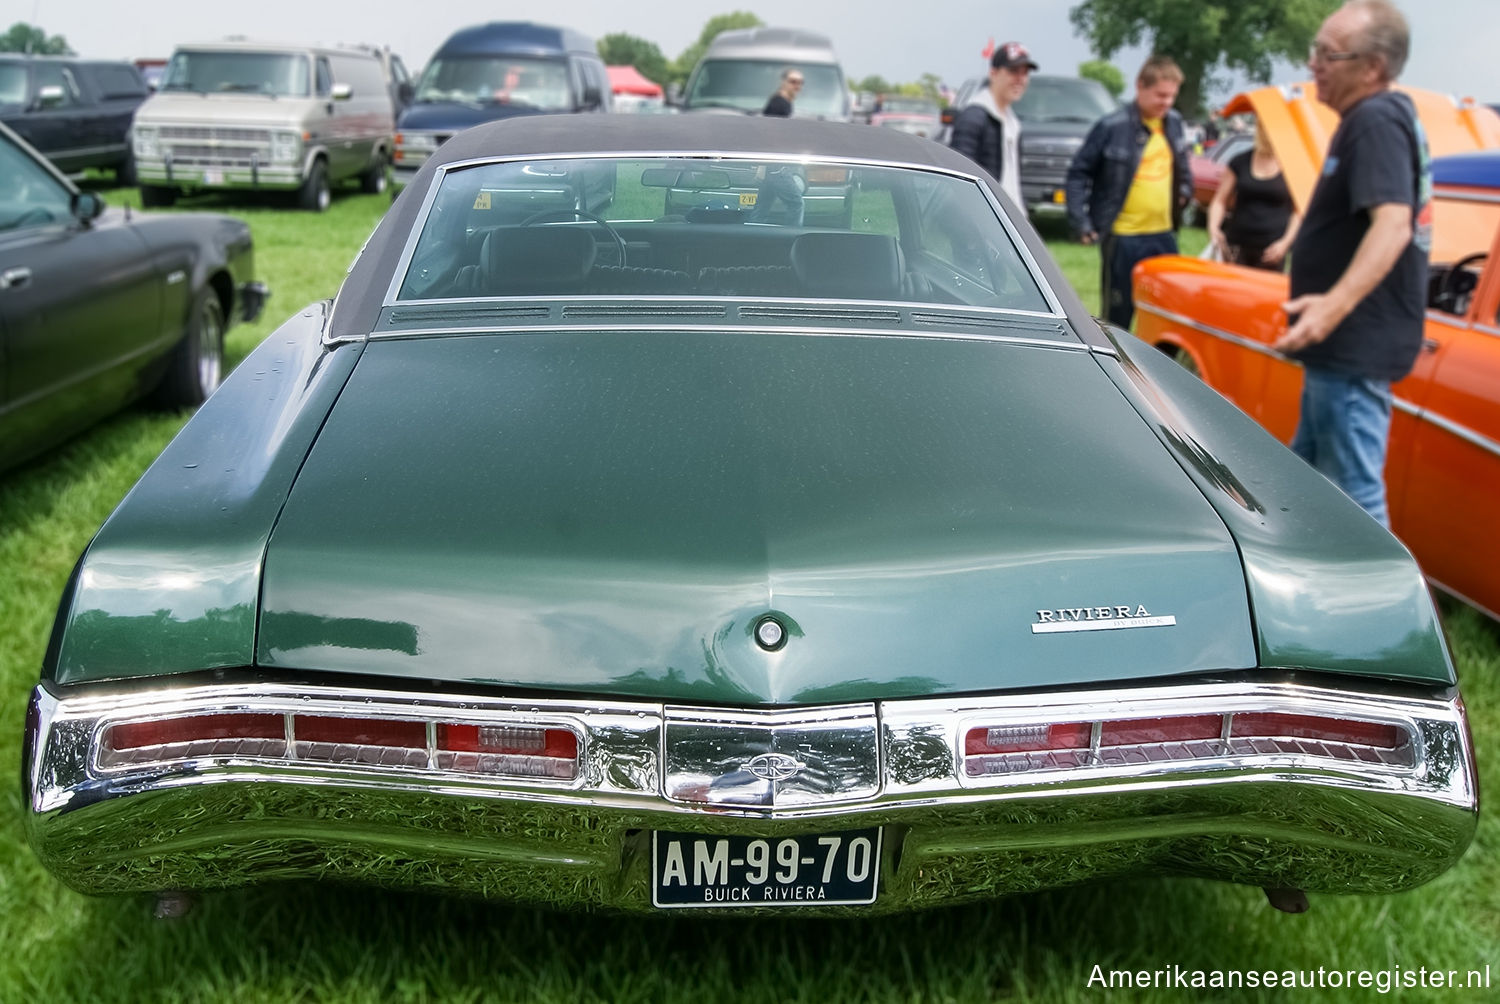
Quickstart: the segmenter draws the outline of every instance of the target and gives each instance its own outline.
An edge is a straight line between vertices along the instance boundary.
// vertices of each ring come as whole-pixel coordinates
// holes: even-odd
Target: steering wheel
[[[1473,290],[1477,284],[1466,270],[1470,266],[1482,261],[1488,257],[1488,252],[1476,252],[1459,259],[1445,272],[1434,296],[1435,303],[1439,309],[1445,309],[1457,314],[1458,297]],[[1474,281],[1468,290],[1459,290],[1460,277]]]
[[[593,223],[603,229],[613,241],[617,248],[620,267],[626,267],[626,242],[622,235],[600,216],[580,209],[564,208],[563,209],[545,210],[528,217],[521,222],[521,226],[532,226],[554,218],[580,218]]]

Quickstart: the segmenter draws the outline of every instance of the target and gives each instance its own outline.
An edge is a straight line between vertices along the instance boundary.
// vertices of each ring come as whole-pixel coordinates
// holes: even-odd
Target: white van
[[[394,110],[382,63],[365,48],[292,45],[234,40],[179,46],[169,61],[159,90],[136,111],[133,138],[137,177],[144,206],[171,205],[179,193],[203,190],[294,190],[299,207],[320,213],[329,206],[331,184],[355,177],[367,193],[385,190],[394,142]]]
[[[783,71],[791,67],[801,70],[805,83],[794,103],[795,117],[847,121],[851,119],[850,99],[844,73],[828,37],[800,29],[765,27],[724,31],[713,39],[690,76],[682,95],[682,111],[736,111],[758,115],[780,84]]]

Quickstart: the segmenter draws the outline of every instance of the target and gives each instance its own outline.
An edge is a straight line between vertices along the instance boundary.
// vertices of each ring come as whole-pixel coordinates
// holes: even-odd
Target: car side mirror
[[[413,101],[414,97],[414,85],[409,82],[398,84],[398,98],[403,107]]]
[[[329,94],[334,101],[345,101],[350,99],[354,93],[351,85],[347,83],[334,83]]]
[[[668,106],[675,107],[681,107],[683,96],[683,87],[681,83],[674,81],[669,84],[665,93],[665,102]]]
[[[65,98],[65,91],[61,85],[48,85],[40,88],[37,93],[36,108],[50,108],[62,104]]]
[[[596,109],[602,107],[603,101],[602,93],[599,87],[593,84],[585,84],[582,93],[582,107],[585,109]]]
[[[70,200],[70,210],[73,217],[81,223],[87,224],[101,215],[106,205],[104,199],[95,192],[74,192]]]

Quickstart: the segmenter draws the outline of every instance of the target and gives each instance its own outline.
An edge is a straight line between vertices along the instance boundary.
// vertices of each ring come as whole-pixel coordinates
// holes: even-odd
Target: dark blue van
[[[526,22],[496,22],[459,30],[436,51],[421,76],[412,102],[398,119],[394,159],[394,182],[399,187],[404,186],[434,151],[454,133],[481,123],[520,114],[597,112],[610,111],[611,93],[607,72],[592,39],[574,30]]]

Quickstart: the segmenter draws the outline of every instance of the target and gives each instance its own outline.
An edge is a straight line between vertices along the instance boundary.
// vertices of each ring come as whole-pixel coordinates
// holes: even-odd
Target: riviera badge
[[[1176,626],[1176,618],[1172,615],[1152,616],[1144,606],[1139,604],[1133,607],[1128,605],[1114,606],[1046,609],[1037,611],[1037,620],[1030,626],[1033,634],[1076,632],[1171,626]]]

